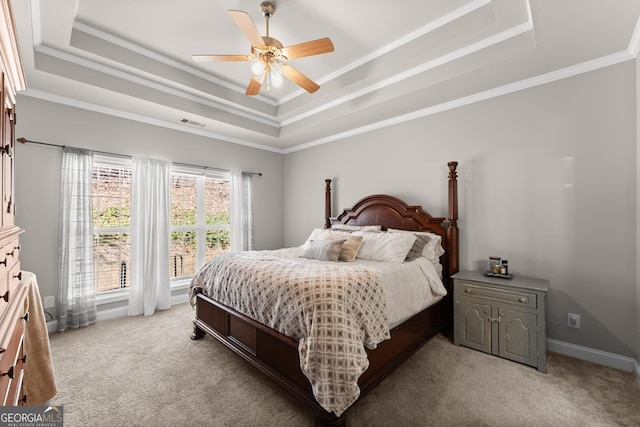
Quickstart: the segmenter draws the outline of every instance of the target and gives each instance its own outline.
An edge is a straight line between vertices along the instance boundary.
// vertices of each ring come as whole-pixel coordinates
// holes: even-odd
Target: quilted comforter
[[[385,292],[372,269],[348,263],[323,262],[296,257],[285,251],[254,251],[223,254],[214,258],[193,278],[190,289],[201,286],[206,295],[298,341],[301,369],[310,381],[315,398],[322,407],[339,416],[358,398],[360,391],[356,381],[369,365],[365,348],[375,348],[381,341],[390,338]]]

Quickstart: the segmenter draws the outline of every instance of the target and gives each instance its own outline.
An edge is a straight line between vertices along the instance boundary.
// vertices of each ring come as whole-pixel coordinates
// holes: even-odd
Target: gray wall
[[[636,270],[636,208],[637,190],[635,61],[621,64],[342,140],[286,155],[284,174],[285,198],[285,246],[299,245],[314,227],[323,225],[324,178],[335,179],[334,215],[369,193],[389,193],[414,204],[421,204],[435,216],[446,216],[446,162],[453,160],[459,161],[459,182],[461,245],[461,268],[466,269],[485,269],[490,255],[508,258],[512,270],[520,274],[549,279],[547,325],[550,338],[630,357],[637,357],[636,329],[637,297]],[[581,330],[566,327],[567,312],[581,314]]]
[[[638,212],[640,208],[640,173],[636,170],[636,231],[636,314],[635,318],[636,330],[636,340],[635,344],[636,360],[640,360],[640,263],[638,263],[638,254],[640,254],[640,216]],[[636,82],[635,80],[636,100],[635,112],[636,120],[636,164],[640,166],[640,56],[635,60],[636,66]],[[637,378],[640,378],[640,369],[636,373]]]
[[[639,198],[637,167],[636,80],[636,63],[631,61],[618,65],[283,156],[26,97],[19,95],[17,137],[132,155],[145,155],[180,162],[264,172],[264,176],[256,179],[256,248],[267,249],[301,244],[313,228],[324,224],[324,178],[334,178],[334,215],[369,193],[387,193],[426,207],[433,215],[446,216],[446,161],[459,160],[461,268],[483,269],[490,254],[508,258],[514,272],[550,279],[548,322],[549,337],[638,359],[640,352],[640,308],[640,285],[636,280],[636,202]],[[57,294],[57,270],[60,149],[25,144],[16,149],[17,224],[26,230],[22,237],[22,268],[36,272],[43,296]],[[580,330],[566,328],[567,311],[583,315]]]
[[[53,103],[19,95],[17,102],[18,118],[16,135],[31,140],[129,155],[139,155],[196,165],[261,172],[264,176],[254,178],[255,213],[255,245],[257,249],[273,249],[282,247],[283,237],[282,209],[283,203],[283,155],[213,140],[198,136]],[[62,149],[33,144],[18,144],[16,151],[16,223],[26,231],[20,237],[22,246],[21,269],[36,272],[42,297],[57,295],[58,277],[59,181]]]

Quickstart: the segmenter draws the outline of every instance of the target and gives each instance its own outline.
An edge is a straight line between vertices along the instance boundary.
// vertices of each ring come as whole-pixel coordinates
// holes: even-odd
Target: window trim
[[[176,165],[172,163],[171,170],[171,175],[182,175],[195,178],[202,177],[204,180],[197,180],[196,206],[205,206],[205,197],[204,179],[212,179],[228,182],[230,192],[231,190],[231,172],[227,171],[210,169],[196,166],[191,166],[180,164]],[[225,225],[221,224],[207,225],[205,222],[205,209],[196,211],[196,225],[192,226],[177,226],[171,225],[170,232],[177,231],[195,231],[197,237],[196,248],[196,266],[203,266],[206,262],[206,235],[208,230],[227,230],[231,235],[231,222]],[[181,289],[187,287],[194,275],[187,275],[183,276],[170,278],[171,289]]]
[[[111,155],[96,153],[94,151],[93,158],[93,165],[103,165],[128,168],[133,172],[133,159],[130,157],[118,155]],[[129,288],[118,288],[100,292],[96,291],[95,296],[97,305],[108,304],[129,299]],[[96,234],[105,233],[127,233],[131,234],[131,227],[97,228],[99,227],[92,226],[92,233],[95,239]]]

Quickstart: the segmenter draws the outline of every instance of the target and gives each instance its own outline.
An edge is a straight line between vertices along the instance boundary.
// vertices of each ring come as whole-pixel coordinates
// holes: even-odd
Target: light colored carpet
[[[190,340],[193,312],[189,304],[181,304],[149,317],[123,318],[101,322],[88,328],[51,334],[50,343],[59,394],[48,403],[64,406],[65,426],[312,426],[312,413],[258,371],[209,337],[196,341]],[[548,374],[542,374],[531,368],[466,348],[454,346],[448,337],[439,334],[347,412],[348,426],[640,426],[640,388],[632,374],[588,363],[553,353],[548,354]]]

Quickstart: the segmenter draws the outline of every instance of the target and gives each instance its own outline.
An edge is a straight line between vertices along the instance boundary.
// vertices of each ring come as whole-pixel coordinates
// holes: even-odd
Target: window
[[[94,266],[96,293],[115,290],[129,286],[129,268],[131,243],[130,238],[130,218],[131,206],[130,202],[131,188],[131,166],[125,161],[95,155],[94,161],[92,187],[93,207]]]
[[[219,254],[230,251],[230,191],[229,174],[221,172],[201,172],[186,168],[173,168],[171,186],[172,224],[170,246],[170,277],[179,279],[194,275],[197,271],[206,261]]]
[[[172,171],[171,186],[172,225],[170,239],[169,275],[173,282],[193,275],[213,256],[230,251],[230,174],[225,172],[203,171],[195,168],[174,167]],[[130,287],[130,278],[132,165],[130,159],[95,154],[92,178],[94,255],[96,294]]]

